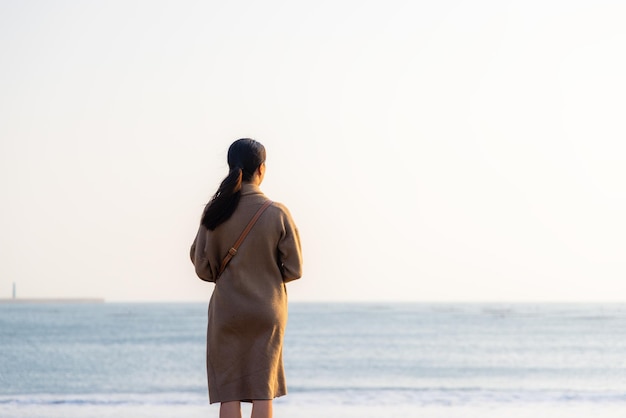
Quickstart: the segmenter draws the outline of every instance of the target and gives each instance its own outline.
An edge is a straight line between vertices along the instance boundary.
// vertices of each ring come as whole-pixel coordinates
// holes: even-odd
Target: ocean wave
[[[626,407],[626,394],[618,391],[529,390],[499,390],[475,388],[430,388],[416,389],[394,388],[324,388],[316,389],[295,387],[290,390],[289,395],[276,401],[288,405],[317,405],[322,404],[339,406],[362,405],[380,406],[401,404],[419,406],[505,405],[510,404],[524,405],[541,404],[568,405],[581,403],[592,404],[618,404]],[[130,406],[200,406],[208,404],[207,394],[189,393],[161,393],[139,394],[125,393],[121,394],[84,394],[64,395],[40,394],[0,396],[0,405],[27,406],[97,406],[101,407]]]
[[[443,406],[452,406],[482,404],[559,404],[588,403],[600,404],[609,403],[617,403],[626,405],[626,393],[617,391],[530,390],[526,389],[517,390],[511,389],[500,390],[476,388],[426,388],[418,389],[394,388],[368,389],[358,388],[326,388],[314,389],[292,388],[290,394],[294,402],[305,404],[309,403],[313,404],[321,402],[333,404],[356,405],[383,405],[408,404],[426,406],[434,405]]]
[[[139,394],[121,393],[123,394],[71,394],[67,395],[47,394],[36,394],[5,396],[0,396],[0,405],[4,404],[28,406],[27,405],[43,406],[64,405],[87,406],[119,406],[142,405],[154,406],[177,405],[203,405],[208,403],[208,395],[203,396],[195,393],[161,393]]]

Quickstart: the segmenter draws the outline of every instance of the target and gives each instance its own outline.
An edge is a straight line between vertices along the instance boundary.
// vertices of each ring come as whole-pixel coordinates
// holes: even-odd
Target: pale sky
[[[111,301],[207,301],[213,286],[196,278],[188,254],[203,207],[227,172],[226,151],[233,139],[251,136],[264,144],[268,152],[267,173],[262,188],[271,199],[287,204],[300,230],[305,258],[305,277],[288,285],[291,301],[626,301],[626,2],[601,0],[353,1],[0,1],[0,297],[10,297],[13,281],[20,297],[102,297]]]

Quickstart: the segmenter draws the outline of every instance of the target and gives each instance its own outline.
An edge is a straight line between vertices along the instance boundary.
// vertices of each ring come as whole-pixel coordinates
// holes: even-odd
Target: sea
[[[294,303],[290,303],[289,321],[284,344],[284,358],[289,394],[274,401],[274,418],[477,418],[626,417],[626,304],[384,303]],[[99,303],[75,304],[53,303],[0,303],[0,418],[141,418],[218,417],[219,405],[209,405],[205,369],[206,303]],[[243,404],[244,417],[250,413],[250,404]]]

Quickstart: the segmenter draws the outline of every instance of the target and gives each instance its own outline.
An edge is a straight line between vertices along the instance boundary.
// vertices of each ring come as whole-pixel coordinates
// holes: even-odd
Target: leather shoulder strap
[[[229,262],[236,254],[239,247],[242,243],[263,212],[273,203],[271,200],[267,200],[257,211],[245,228],[237,240],[234,244],[230,249],[222,261],[217,277],[219,278]]]

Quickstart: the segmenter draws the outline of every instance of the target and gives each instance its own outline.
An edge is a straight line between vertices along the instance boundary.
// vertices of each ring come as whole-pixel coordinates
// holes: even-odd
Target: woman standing
[[[287,394],[282,357],[283,338],[287,319],[287,296],[285,283],[300,278],[302,273],[301,247],[297,229],[285,205],[269,201],[259,188],[265,173],[265,148],[257,141],[248,138],[235,141],[228,150],[229,173],[205,208],[199,229],[191,249],[191,258],[198,276],[203,280],[216,283],[209,304],[207,342],[207,369],[210,403],[220,402],[220,418],[241,418],[240,401],[253,402],[252,418],[270,418],[272,414],[272,399]],[[243,232],[254,217],[258,218],[247,234]],[[239,248],[233,248],[236,241],[241,241]],[[230,251],[232,258],[225,260]]]

